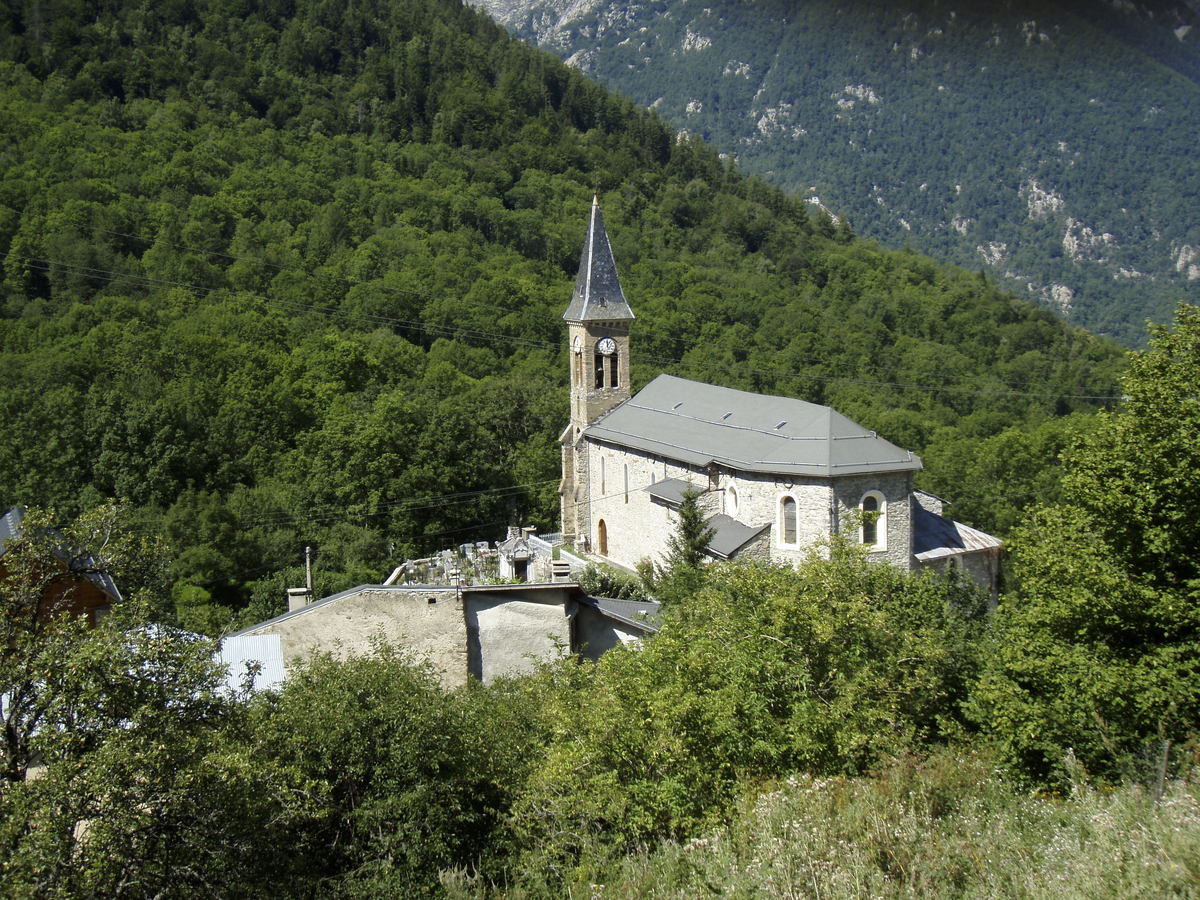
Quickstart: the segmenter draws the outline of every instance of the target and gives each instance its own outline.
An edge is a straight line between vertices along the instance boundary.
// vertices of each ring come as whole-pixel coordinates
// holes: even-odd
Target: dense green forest
[[[1002,291],[985,277],[877,246],[721,160],[716,153],[454,2],[92,4],[72,1],[0,7],[0,237],[5,255],[0,334],[0,502],[30,506],[22,536],[6,543],[0,593],[0,895],[17,898],[764,896],[1084,897],[1190,897],[1200,883],[1200,793],[1195,782],[1200,571],[1197,498],[1200,310],[1185,305],[1146,353],[1132,355]],[[800,568],[663,566],[652,586],[667,605],[657,637],[588,665],[562,658],[527,678],[445,692],[428,666],[382,644],[371,657],[297,665],[279,692],[227,689],[209,637],[278,612],[306,543],[317,547],[319,593],[378,578],[407,554],[498,535],[509,522],[554,528],[566,375],[562,323],[593,191],[598,193],[634,311],[635,382],[664,371],[827,403],[926,456],[922,485],[955,501],[954,516],[1010,536],[1015,554],[1007,591],[994,615],[969,583],[875,567],[837,539]],[[123,598],[97,628],[42,608],[66,546],[121,585]]]
[[[179,10],[81,5],[8,7],[3,45],[0,245],[5,249],[0,377],[0,504],[44,504],[70,515],[111,497],[130,504],[146,532],[166,534],[173,548],[174,592],[191,627],[210,632],[275,613],[307,545],[317,547],[320,594],[383,577],[399,560],[469,540],[495,539],[510,522],[557,528],[558,434],[566,418],[561,313],[569,296],[592,192],[599,193],[627,293],[636,311],[634,380],[642,384],[661,371],[829,404],[928,459],[922,486],[954,502],[958,519],[1006,534],[1028,504],[1057,490],[1057,454],[1091,421],[1087,413],[1115,402],[1119,350],[999,290],[988,280],[908,252],[885,252],[757,179],[744,177],[698,140],[677,138],[658,118],[521,43],[469,8],[432,2],[337,7],[191,4]]]
[[[893,249],[909,246],[943,261],[985,270],[1012,290],[1065,314],[1068,320],[1137,348],[1147,340],[1146,320],[1165,321],[1180,301],[1198,297],[1200,233],[1200,15],[1194,5],[1156,0],[1122,3],[1087,0],[886,3],[875,0],[806,3],[664,0],[642,3],[547,0],[478,0],[516,33],[568,58],[587,74],[655,109],[676,127],[702,137],[748,171],[848,218],[857,232]]]

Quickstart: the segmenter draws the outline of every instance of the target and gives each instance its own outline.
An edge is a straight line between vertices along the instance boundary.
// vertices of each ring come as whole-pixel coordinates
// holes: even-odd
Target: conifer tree
[[[667,577],[682,568],[697,569],[702,565],[715,532],[714,528],[706,524],[704,514],[698,503],[699,493],[693,489],[687,489],[678,510],[678,520],[676,532],[668,539],[666,556],[660,570],[660,577]]]

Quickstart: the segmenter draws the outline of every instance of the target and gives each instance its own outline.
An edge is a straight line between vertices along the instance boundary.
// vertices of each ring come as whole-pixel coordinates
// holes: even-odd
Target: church
[[[960,568],[993,596],[997,595],[1001,543],[997,538],[944,517],[942,501],[913,487],[922,460],[827,407],[790,398],[759,395],[662,374],[634,395],[630,379],[630,326],[635,316],[623,292],[598,202],[594,200],[573,295],[565,314],[570,352],[570,423],[560,437],[562,452],[561,510],[564,538],[621,568],[633,570],[641,559],[660,560],[676,527],[676,511],[687,491],[694,491],[715,534],[708,550],[711,558],[796,563],[805,558],[814,544],[836,533],[862,543],[869,557],[907,570]]]

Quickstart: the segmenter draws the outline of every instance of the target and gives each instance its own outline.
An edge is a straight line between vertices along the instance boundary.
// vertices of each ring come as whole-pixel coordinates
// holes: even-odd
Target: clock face
[[[611,338],[605,336],[599,343],[597,348],[602,355],[610,356],[615,352],[616,348],[615,341]]]
[[[580,353],[582,348],[582,341],[580,336],[576,335],[574,339],[573,348],[576,353]]]

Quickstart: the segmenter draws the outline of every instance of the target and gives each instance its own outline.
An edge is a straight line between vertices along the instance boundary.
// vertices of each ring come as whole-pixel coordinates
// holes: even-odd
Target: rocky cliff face
[[[855,230],[888,246],[908,245],[944,261],[986,270],[1080,323],[1136,345],[1144,339],[1144,319],[1169,320],[1179,299],[1194,296],[1200,276],[1193,250],[1200,242],[1200,4],[1148,4],[1117,0],[1057,0],[1051,3],[963,4],[913,2],[903,8],[870,0],[796,4],[775,0],[615,0],[476,0],[512,31],[560,55],[586,73],[658,110],[681,131],[701,135],[742,166],[849,219]]]

